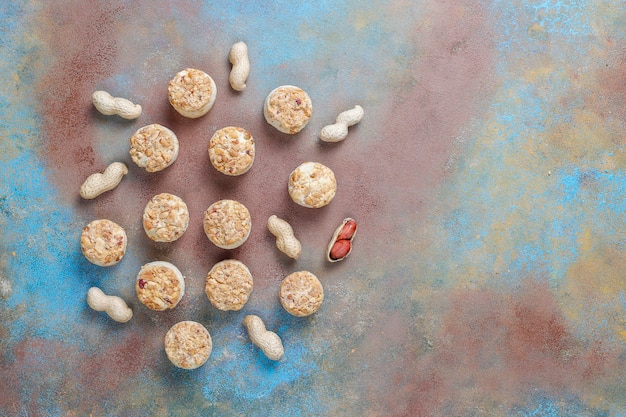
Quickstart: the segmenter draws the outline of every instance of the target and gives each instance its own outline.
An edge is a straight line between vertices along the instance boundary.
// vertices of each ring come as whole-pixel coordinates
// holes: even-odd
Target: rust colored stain
[[[84,392],[89,392],[89,398],[93,407],[110,400],[123,391],[119,387],[131,382],[144,367],[153,367],[162,351],[158,343],[148,342],[141,336],[133,334],[111,344],[107,344],[107,349],[96,356],[79,351],[76,347],[55,341],[33,338],[22,341],[14,347],[12,361],[4,361],[0,376],[3,388],[0,403],[4,410],[27,410],[29,416],[47,415],[46,411],[40,409],[39,399],[46,394],[40,390],[52,389],[57,390],[56,395],[57,399],[67,402],[66,406],[71,408],[73,399],[84,397]],[[32,386],[24,386],[30,379],[30,374],[38,374],[42,379],[41,384]],[[59,384],[60,375],[73,375],[72,379],[67,379],[64,384]],[[28,392],[28,400],[21,397],[20,392]],[[151,339],[161,342],[160,336]]]
[[[361,177],[362,182],[374,189],[379,201],[385,201],[384,214],[397,222],[381,222],[376,218],[381,212],[361,213],[366,221],[376,224],[375,233],[365,238],[377,239],[377,245],[392,248],[397,236],[404,233],[436,195],[432,192],[446,177],[446,166],[455,147],[457,138],[475,117],[479,119],[495,89],[494,70],[497,57],[491,34],[492,18],[482,2],[441,1],[432,7],[423,25],[417,26],[413,35],[416,45],[424,45],[425,49],[417,51],[412,72],[415,84],[404,92],[398,92],[397,100],[389,106],[384,140],[373,142],[367,153],[383,163],[372,166]],[[368,397],[381,414],[392,416],[424,416],[437,415],[442,406],[462,391],[462,387],[455,386],[458,377],[456,373],[464,364],[473,366],[467,352],[462,350],[465,341],[457,340],[455,346],[435,346],[436,353],[421,353],[420,335],[396,335],[394,346],[398,347],[397,372],[388,376],[390,363],[386,362],[384,368],[372,369],[372,378],[381,381],[378,392],[368,392]],[[381,332],[376,332],[366,345],[371,345],[373,350],[381,350],[380,346],[388,346],[387,336],[382,329],[395,327],[389,323],[387,310],[374,320],[381,325]],[[383,184],[377,188],[378,178],[388,178],[396,183],[392,190],[404,189],[401,200],[390,194]],[[463,335],[470,341],[489,333],[490,323],[486,317],[484,322],[471,324],[486,329],[476,328],[475,333]],[[477,339],[474,347],[468,348],[478,357],[479,344]],[[494,363],[492,370],[499,374],[499,365]],[[367,232],[364,228],[358,239],[363,239]],[[471,315],[456,320],[472,320]],[[496,317],[500,316],[498,311],[489,311]],[[401,137],[409,139],[401,142],[395,140]]]
[[[90,144],[94,132],[90,122],[92,114],[90,110],[91,98],[96,80],[110,76],[113,72],[116,51],[114,18],[123,9],[104,6],[83,7],[80,1],[73,1],[62,5],[50,4],[40,18],[53,20],[39,26],[44,30],[41,37],[47,40],[52,49],[57,51],[58,59],[53,63],[37,86],[37,92],[41,105],[43,143],[45,147],[43,151],[51,167],[63,167],[63,170],[52,170],[53,180],[61,184],[69,179],[85,177],[84,173],[90,171],[99,158]],[[57,11],[57,7],[63,7],[63,13]]]
[[[41,409],[38,400],[46,395],[45,389],[54,389],[55,376],[64,374],[62,370],[67,365],[75,352],[58,342],[34,338],[22,341],[13,348],[13,357],[11,361],[5,361],[9,365],[2,369],[3,394],[0,402],[6,410],[14,410],[16,415],[25,411],[30,416],[43,416],[48,414]],[[28,385],[29,375],[38,375],[43,383],[31,386]],[[28,392],[28,397],[24,398],[20,393]],[[62,397],[64,393],[58,392],[57,397]]]
[[[591,101],[591,108],[598,108],[603,112],[602,117],[607,117],[612,116],[622,120],[626,117],[626,55],[621,50],[618,56],[610,57],[606,64],[596,72],[597,94],[588,95],[587,100]]]
[[[413,37],[416,45],[423,45],[424,49],[416,51],[415,63],[411,72],[415,81],[412,88],[398,94],[398,98],[389,109],[386,137],[371,147],[370,154],[380,156],[386,163],[382,168],[393,181],[404,186],[406,193],[401,207],[392,206],[393,215],[401,219],[408,210],[412,211],[426,205],[434,196],[431,191],[440,184],[446,174],[446,165],[455,146],[456,139],[474,118],[479,118],[486,110],[486,106],[495,88],[493,73],[497,57],[491,34],[491,18],[481,2],[475,1],[464,2],[443,1],[436,2],[424,24],[417,27]],[[395,142],[398,137],[410,138],[402,143]]]
[[[82,367],[76,370],[77,384],[85,389],[87,388],[92,392],[91,396],[96,403],[98,399],[105,400],[118,392],[119,386],[136,377],[143,367],[153,367],[158,361],[159,355],[162,351],[161,346],[151,341],[146,340],[145,336],[134,334],[113,344],[107,345],[107,349],[97,356],[86,355],[84,359],[85,363],[101,363],[103,366],[96,366]],[[158,337],[154,337],[149,340],[162,340]]]
[[[0,371],[0,384],[2,387],[2,394],[0,397],[0,406],[3,410],[7,410],[17,414],[21,403],[20,390],[20,381],[22,380],[21,373],[12,366],[9,365],[7,358],[3,357],[1,362]]]
[[[390,415],[402,415],[421,416],[436,415],[444,410],[451,415],[464,415],[470,411],[469,407],[493,401],[504,405],[519,400],[537,390],[554,394],[565,389],[583,394],[619,364],[617,350],[598,342],[590,346],[577,341],[571,332],[548,286],[543,283],[529,281],[515,293],[502,293],[490,290],[481,291],[461,290],[454,292],[447,301],[449,308],[443,319],[439,333],[433,338],[433,352],[419,354],[413,348],[402,362],[404,369],[396,373],[394,379],[402,389],[392,399],[380,399],[393,411]],[[395,404],[403,404],[400,411]]]

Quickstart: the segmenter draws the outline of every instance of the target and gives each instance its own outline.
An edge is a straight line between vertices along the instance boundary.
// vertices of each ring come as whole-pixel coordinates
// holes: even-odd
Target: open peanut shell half
[[[346,258],[352,252],[352,243],[357,231],[357,224],[355,220],[351,218],[345,218],[340,226],[335,231],[332,238],[329,243],[326,254],[326,257],[329,262],[337,262]]]

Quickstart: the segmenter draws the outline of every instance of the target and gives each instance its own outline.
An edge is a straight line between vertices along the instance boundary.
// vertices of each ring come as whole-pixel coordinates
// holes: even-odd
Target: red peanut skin
[[[355,220],[351,218],[346,218],[340,226],[336,230],[327,250],[327,260],[331,262],[337,262],[342,260],[350,254],[352,249],[352,240],[353,240],[357,230],[357,224]]]
[[[351,239],[355,232],[357,227],[356,222],[352,220],[348,220],[343,226],[341,230],[341,231],[337,237],[337,240],[347,240]]]
[[[351,248],[351,244],[350,240],[345,239],[341,239],[336,241],[333,245],[330,252],[330,258],[334,260],[342,259],[349,253]]]

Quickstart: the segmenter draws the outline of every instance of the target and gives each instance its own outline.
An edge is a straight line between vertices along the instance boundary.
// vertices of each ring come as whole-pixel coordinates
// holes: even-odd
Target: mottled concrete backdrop
[[[616,0],[506,0],[242,1],[79,1],[5,0],[0,7],[0,416],[626,416],[626,4]],[[186,276],[187,292],[173,312],[151,312],[137,300],[133,282],[142,263],[162,259],[176,264]],[[204,278],[214,262],[236,257],[250,267],[256,285],[243,311],[224,313],[213,308],[204,294]],[[212,246],[201,228],[203,210],[220,198],[235,198],[251,209],[253,228],[248,243],[229,252]],[[217,102],[209,114],[195,121],[178,116],[167,102],[167,81],[186,66],[211,73],[218,86]],[[230,124],[247,128],[257,140],[257,157],[252,170],[240,177],[225,177],[210,165],[206,146],[214,131]],[[128,157],[128,139],[136,129],[157,122],[174,130],[182,143],[178,161],[160,174],[143,173]],[[153,244],[142,231],[141,214],[147,201],[158,192],[171,192],[186,200],[192,217],[188,232],[173,244]],[[261,103],[273,88],[286,84],[298,85],[310,94],[315,109],[310,124],[297,136],[283,135],[264,122]],[[215,347],[206,365],[192,372],[175,369],[163,351],[163,334],[179,320],[200,320],[210,331]],[[334,169],[339,184],[336,198],[323,210],[303,209],[288,199],[287,177],[303,161],[319,161]],[[116,267],[101,268],[88,263],[78,247],[81,228],[95,218],[108,218],[125,227],[129,237],[128,255]],[[327,296],[317,315],[295,319],[280,308],[277,296],[281,278],[303,268],[319,276]],[[285,360],[273,364],[251,345],[241,321],[249,313],[259,314],[284,340]],[[92,201],[81,200],[77,190],[86,177],[115,161],[126,162],[130,171],[118,188]],[[124,298],[135,312],[127,324],[116,323],[85,305],[86,291],[92,285]],[[326,263],[323,252],[336,226],[348,215],[360,224],[352,255],[340,264]],[[143,114],[135,122],[102,115],[91,104],[91,92],[102,89],[143,105]],[[304,249],[296,262],[278,252],[264,224],[272,213],[290,221]],[[366,114],[344,142],[326,145],[317,138],[321,128],[358,103]],[[234,92],[228,84],[230,46],[241,39],[248,44],[252,68],[245,92]]]

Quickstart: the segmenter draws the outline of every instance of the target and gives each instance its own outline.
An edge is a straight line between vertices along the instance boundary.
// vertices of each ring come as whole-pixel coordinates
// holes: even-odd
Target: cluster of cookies
[[[138,300],[152,311],[162,311],[175,308],[185,294],[185,277],[174,264],[158,260],[143,265],[137,275],[135,285]],[[253,287],[253,279],[248,267],[236,259],[226,259],[214,265],[205,278],[205,292],[211,305],[222,311],[240,311],[248,300]],[[203,214],[203,225],[207,238],[216,246],[223,249],[234,249],[245,243],[251,231],[251,214],[244,204],[234,200],[224,199],[212,203]],[[174,110],[186,118],[201,118],[212,108],[217,96],[216,84],[208,74],[198,69],[188,68],[177,73],[168,85],[168,99]],[[249,171],[255,159],[255,143],[251,133],[241,127],[229,126],[216,131],[210,139],[208,147],[209,160],[216,170],[228,176],[239,176]],[[129,153],[133,163],[149,172],[163,171],[177,160],[180,145],[176,134],[167,127],[154,123],[140,128],[131,136]],[[174,242],[186,232],[190,219],[188,207],[180,197],[167,193],[160,193],[151,198],[144,208],[142,222],[147,237],[156,242]],[[295,86],[287,85],[273,89],[264,101],[263,112],[267,122],[283,133],[296,134],[306,126],[312,116],[312,101],[305,91]],[[212,350],[211,335],[201,323],[183,320],[170,328],[164,339],[165,351],[172,364],[185,369],[196,369],[207,360]],[[288,180],[288,192],[294,202],[307,208],[319,208],[329,204],[336,194],[337,182],[332,170],[319,162],[305,162],[292,171]],[[115,265],[125,256],[128,238],[123,227],[108,219],[98,219],[91,222],[83,229],[80,239],[81,251],[90,263],[104,267]],[[308,317],[319,309],[324,299],[323,287],[318,278],[308,271],[297,271],[284,278],[279,291],[280,303],[288,313],[298,317]],[[267,330],[259,317],[247,316],[244,322],[251,339],[272,360],[282,359],[282,343],[276,334]],[[90,176],[81,188],[81,197],[90,199],[114,188],[129,171],[120,161],[114,173],[97,173]],[[94,106],[104,114],[116,114],[127,119],[136,118],[141,112],[140,106],[100,91],[93,94]],[[288,223],[272,215],[267,226],[276,237],[279,249],[295,259],[299,256],[301,247]],[[336,231],[329,246],[327,258],[331,263],[345,258],[349,252],[341,245],[352,240],[356,231],[356,222],[347,218]],[[89,306],[99,311],[105,311],[117,321],[128,321],[133,314],[124,314],[122,320],[109,313],[105,300],[96,304],[92,288]],[[117,310],[124,309],[123,300],[98,293],[99,300],[115,299]],[[240,91],[245,87],[245,78],[234,84],[231,75],[231,86]],[[231,49],[231,61],[236,46],[239,55],[244,44],[240,42]],[[284,248],[297,243],[297,251],[288,253]],[[288,228],[290,235],[285,235],[279,226]],[[351,228],[349,237],[344,230],[347,224]],[[240,68],[237,77],[242,78]]]

